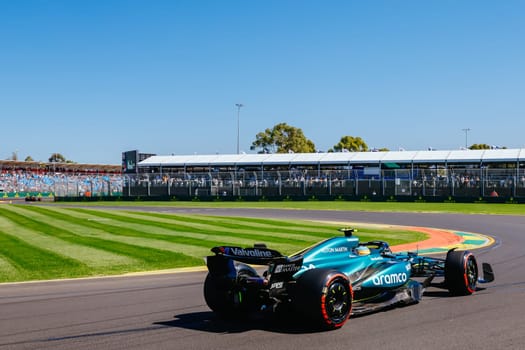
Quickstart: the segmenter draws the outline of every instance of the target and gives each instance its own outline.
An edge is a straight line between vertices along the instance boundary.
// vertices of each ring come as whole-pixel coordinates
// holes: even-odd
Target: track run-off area
[[[443,234],[458,237],[459,242],[451,242],[473,250],[479,262],[485,261],[491,263],[497,276],[495,281],[473,295],[466,297],[449,297],[445,291],[429,288],[419,304],[350,319],[341,330],[311,333],[290,325],[278,326],[265,320],[253,320],[241,322],[219,320],[209,311],[201,294],[206,271],[181,272],[119,277],[96,278],[0,285],[0,349],[275,349],[289,348],[316,349],[326,348],[335,349],[366,348],[399,349],[403,348],[448,349],[474,348],[479,349],[525,349],[525,327],[522,322],[525,308],[525,216],[410,213],[386,213],[337,211],[250,209],[197,209],[162,207],[143,207],[139,210],[182,215],[186,213],[225,216],[324,221],[351,224],[366,223],[421,228],[435,228]],[[425,247],[424,241],[415,246],[421,255],[434,247]]]

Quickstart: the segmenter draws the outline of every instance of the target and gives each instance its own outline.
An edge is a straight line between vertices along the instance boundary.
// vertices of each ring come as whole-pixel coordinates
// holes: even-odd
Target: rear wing
[[[220,246],[212,248],[211,251],[217,255],[215,256],[221,256],[225,258],[234,260],[249,264],[261,265],[265,265],[287,258],[276,250],[269,249],[264,245],[254,245],[254,247],[245,248],[234,246]]]
[[[268,283],[275,289],[282,288],[283,282],[291,280],[293,275],[302,268],[303,256],[299,255],[288,257],[275,250],[269,249],[263,244],[257,244],[253,247],[245,248],[234,246],[220,246],[210,249],[216,255],[207,257],[206,261],[209,272],[213,275],[218,276],[226,276],[230,278],[236,278],[238,271],[238,266],[236,267],[234,261],[250,265],[266,265],[269,267],[267,273]]]

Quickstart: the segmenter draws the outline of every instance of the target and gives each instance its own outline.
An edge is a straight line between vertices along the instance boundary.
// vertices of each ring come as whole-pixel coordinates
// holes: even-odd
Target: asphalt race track
[[[496,281],[474,295],[466,297],[449,297],[446,292],[436,289],[429,289],[419,304],[350,319],[342,329],[328,332],[312,332],[293,325],[279,324],[260,319],[238,322],[217,320],[203,301],[202,288],[205,272],[190,272],[170,274],[0,285],[0,349],[346,349],[525,349],[525,217],[478,215],[474,216],[430,214],[344,212],[340,211],[313,211],[198,209],[141,208],[166,212],[199,212],[214,215],[258,216],[281,218],[314,219],[347,222],[367,222],[434,227],[482,233],[495,237],[496,243],[492,246],[475,252],[479,262],[484,261],[490,262],[495,270]]]

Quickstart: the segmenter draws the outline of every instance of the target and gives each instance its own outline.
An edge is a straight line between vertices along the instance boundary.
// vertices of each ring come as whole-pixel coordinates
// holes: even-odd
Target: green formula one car
[[[257,244],[252,247],[219,246],[212,249],[213,255],[207,257],[208,274],[204,284],[204,295],[207,305],[219,316],[235,317],[254,312],[276,312],[287,309],[313,326],[325,329],[332,329],[342,327],[351,315],[369,313],[392,306],[416,303],[421,299],[425,288],[431,285],[446,289],[453,295],[470,295],[476,291],[478,283],[486,283],[494,280],[494,274],[489,263],[482,263],[483,278],[479,277],[477,260],[470,251],[449,250],[445,259],[418,255],[414,253],[393,253],[385,241],[360,242],[351,229],[341,229],[344,235],[326,239],[291,256],[284,256],[275,250],[269,249],[263,244]],[[260,273],[251,265],[265,265],[265,271]]]

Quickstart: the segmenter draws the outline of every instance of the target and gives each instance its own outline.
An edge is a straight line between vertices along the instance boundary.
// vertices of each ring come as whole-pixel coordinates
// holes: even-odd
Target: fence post
[[[516,197],[517,191],[516,189],[517,185],[518,176],[514,175],[513,177],[513,181],[512,188],[513,197]]]
[[[279,192],[278,190],[279,196],[282,196],[282,181],[280,172],[278,170],[277,174],[278,178],[278,184]]]
[[[330,197],[332,194],[332,172],[329,172],[328,177],[328,193]]]
[[[357,172],[355,172],[355,181],[354,179],[355,187],[355,191],[357,197],[359,194],[359,178]]]

